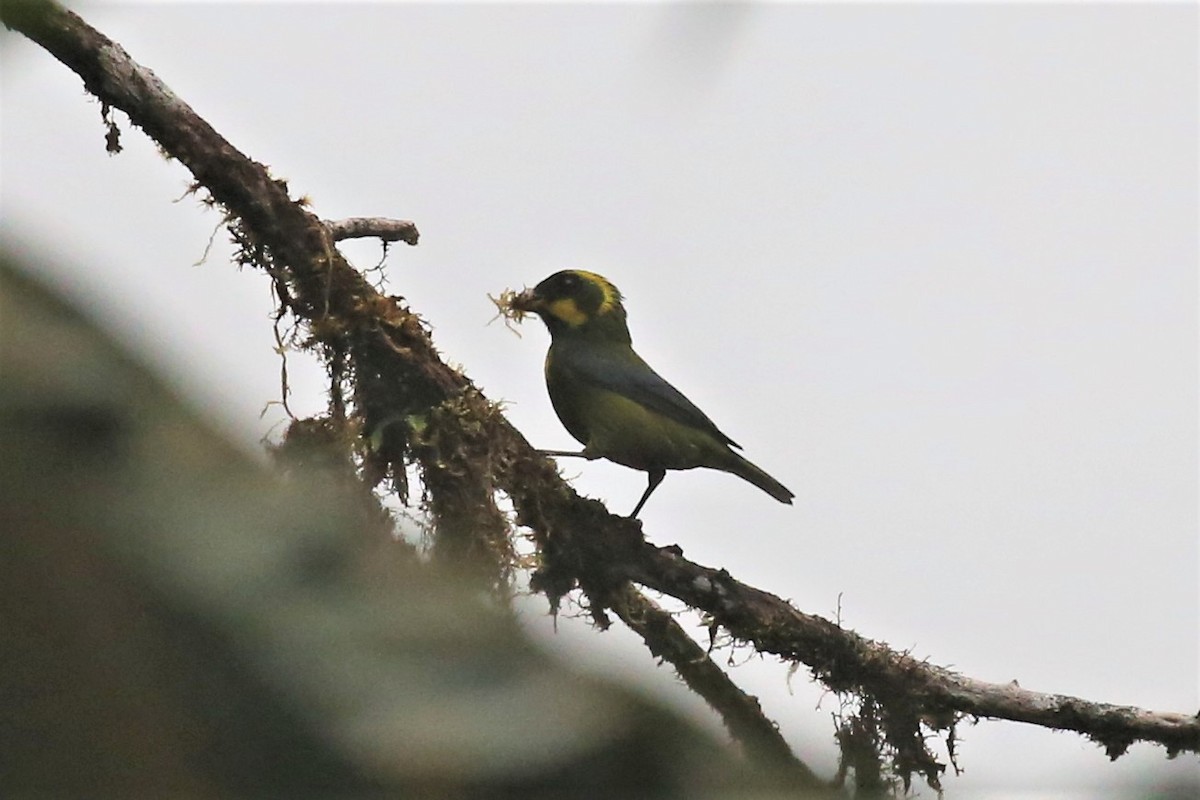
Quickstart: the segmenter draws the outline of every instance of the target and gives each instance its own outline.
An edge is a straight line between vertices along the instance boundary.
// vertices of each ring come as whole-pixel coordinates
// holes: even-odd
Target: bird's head
[[[512,301],[512,308],[518,311],[536,313],[542,318],[553,337],[564,335],[596,335],[616,338],[628,343],[629,336],[621,294],[615,286],[605,278],[595,273],[579,270],[564,270],[549,276],[532,289],[524,291]]]

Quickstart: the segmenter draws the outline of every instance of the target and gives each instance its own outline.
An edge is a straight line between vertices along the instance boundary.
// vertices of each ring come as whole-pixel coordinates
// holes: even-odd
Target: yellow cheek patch
[[[561,298],[548,304],[545,311],[572,327],[577,327],[588,321],[588,315],[580,309],[573,298]]]

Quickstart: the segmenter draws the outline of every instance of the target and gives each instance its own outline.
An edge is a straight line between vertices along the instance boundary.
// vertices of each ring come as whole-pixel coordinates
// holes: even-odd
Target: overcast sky
[[[516,337],[497,322],[487,294],[531,284],[565,266],[600,271],[624,291],[637,350],[798,496],[788,508],[728,474],[672,472],[641,515],[649,538],[827,617],[839,608],[846,626],[977,678],[1160,710],[1196,712],[1198,689],[1197,14],[1196,5],[829,6],[103,5],[81,13],[160,77],[243,152],[268,165],[324,218],[374,214],[416,220],[422,244],[390,252],[386,278],[430,324],[445,359],[459,364],[537,445],[574,447],[550,408],[540,371],[548,336],[534,319]],[[221,216],[183,195],[190,178],[118,115],[126,152],[107,157],[99,108],[70,72],[25,40],[3,30],[0,208],[2,239],[105,320],[248,448],[279,425],[279,383],[266,279],[231,267],[224,232],[198,266]],[[948,797],[1092,797],[1129,782],[1197,776],[1197,762],[1142,745],[1115,765],[1077,736],[987,721],[960,731],[961,778],[947,778]],[[753,660],[733,670],[808,762],[832,772],[831,715],[838,703],[778,664]],[[690,700],[628,634],[562,622],[554,635],[536,597],[524,608],[543,642],[685,704]],[[628,512],[644,487],[645,475],[605,462],[562,462],[577,488]],[[297,355],[291,362],[296,413],[322,410],[320,373]],[[379,246],[359,242],[345,251],[363,269],[379,261]]]

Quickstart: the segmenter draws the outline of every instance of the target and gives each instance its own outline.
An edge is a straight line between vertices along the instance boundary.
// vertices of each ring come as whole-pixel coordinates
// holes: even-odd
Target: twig
[[[352,238],[378,238],[385,242],[401,241],[414,246],[418,243],[419,233],[414,222],[380,217],[353,217],[340,220],[322,220],[322,223],[330,233],[331,238],[336,241]]]
[[[763,767],[783,772],[797,786],[808,790],[828,788],[807,766],[797,759],[775,725],[764,714],[757,698],[742,691],[696,642],[688,635],[671,615],[628,583],[613,599],[613,610],[623,622],[641,637],[652,654],[669,662],[686,684],[720,714],[732,737],[742,745],[748,757]]]

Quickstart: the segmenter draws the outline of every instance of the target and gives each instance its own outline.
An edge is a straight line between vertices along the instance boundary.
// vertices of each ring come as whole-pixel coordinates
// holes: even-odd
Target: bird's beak
[[[536,289],[526,289],[514,298],[511,302],[511,308],[519,312],[528,313],[539,313],[546,308],[546,300],[536,292]]]

